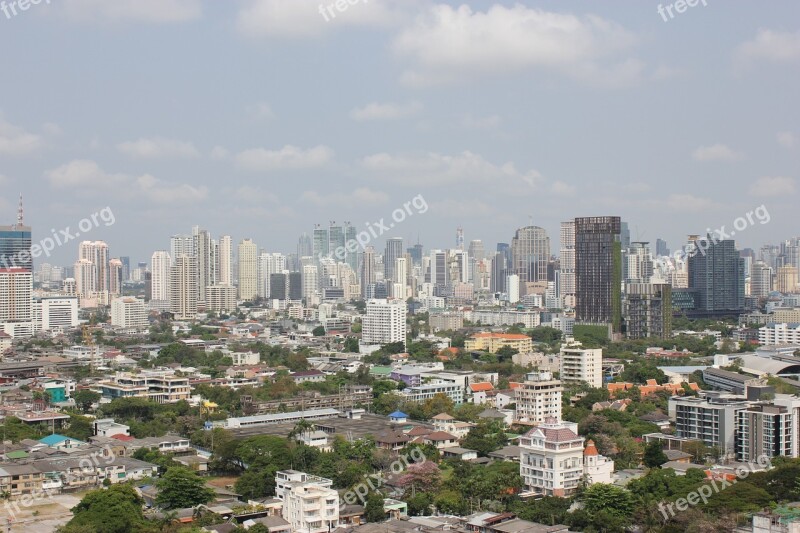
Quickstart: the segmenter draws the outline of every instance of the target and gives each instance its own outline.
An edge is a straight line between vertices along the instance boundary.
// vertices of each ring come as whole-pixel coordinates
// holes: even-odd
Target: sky
[[[545,227],[557,254],[559,222],[579,216],[619,215],[630,224],[632,240],[665,239],[673,250],[689,235],[724,227],[725,234],[758,208],[769,217],[751,217],[734,236],[740,247],[756,247],[798,236],[798,182],[800,167],[800,5],[797,1],[696,0],[693,7],[648,1],[537,1],[347,0],[261,0],[43,0],[26,8],[7,0],[0,6],[0,225],[15,222],[19,193],[24,195],[25,223],[33,227],[33,242],[67,230],[72,239],[39,260],[67,266],[76,260],[79,239],[107,240],[112,254],[146,262],[155,249],[169,249],[169,237],[200,225],[216,237],[251,238],[268,252],[295,252],[298,235],[330,221],[349,221],[361,229],[392,221],[392,213],[417,197],[404,217],[370,243],[382,249],[384,237],[402,237],[427,249],[455,247],[457,227],[463,227],[465,240],[482,239],[487,250],[511,239],[516,228],[531,224]],[[76,226],[85,217],[87,230],[75,239]],[[106,207],[113,217],[89,219]]]

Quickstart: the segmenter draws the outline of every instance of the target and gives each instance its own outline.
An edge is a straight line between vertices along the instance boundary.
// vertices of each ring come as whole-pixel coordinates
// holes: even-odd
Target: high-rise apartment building
[[[218,285],[226,285],[233,286],[232,257],[232,238],[228,235],[222,235],[219,240],[218,252],[219,262],[219,273],[216,280]]]
[[[362,343],[367,345],[374,344],[383,344],[401,342],[405,345],[406,339],[406,321],[407,311],[406,302],[401,299],[390,300],[380,299],[368,300],[362,328]]]
[[[212,285],[207,288],[207,310],[219,313],[231,313],[237,310],[236,300],[237,292],[236,286],[219,284],[217,285]]]
[[[560,294],[563,308],[568,309],[574,308],[575,304],[576,283],[575,278],[575,221],[561,222],[560,239],[561,244],[559,256],[560,278]]]
[[[520,422],[538,424],[543,422],[550,417],[560,420],[562,415],[562,395],[563,389],[561,381],[553,378],[552,372],[541,371],[527,374],[524,382],[514,389],[514,397],[516,405],[515,419]]]
[[[173,261],[180,255],[184,255],[192,257],[196,256],[194,236],[188,235],[173,235],[170,239],[170,255]]]
[[[315,300],[319,297],[320,291],[319,270],[317,265],[304,265],[302,273],[302,295],[306,302],[306,305],[312,305]]]
[[[626,288],[626,293],[623,304],[624,327],[626,336],[633,339],[654,338],[668,339],[672,336],[671,326],[672,322],[672,296],[671,285],[664,283],[627,283]]]
[[[169,253],[164,250],[154,251],[151,257],[151,299],[161,302],[165,302],[170,300],[170,271],[172,262]]]
[[[750,280],[750,296],[758,298],[762,298],[767,297],[772,290],[772,276],[773,270],[763,262],[757,261],[752,266]]]
[[[779,268],[776,277],[776,290],[784,294],[797,292],[798,288],[798,267],[787,265]]]
[[[197,286],[198,280],[196,259],[194,256],[180,255],[174,259],[174,263],[170,272],[170,311],[173,313],[176,320],[191,320],[196,318],[198,306],[198,291]]]
[[[109,253],[108,246],[104,241],[83,241],[79,246],[79,262],[82,260],[89,261],[94,269],[94,285],[83,291],[80,296],[87,297],[92,293],[99,293],[108,292],[110,288]]]
[[[109,260],[109,295],[118,295],[122,293],[123,275],[123,263],[117,258]]]
[[[601,388],[603,385],[602,374],[602,349],[592,349],[584,348],[580,343],[567,338],[567,342],[562,345],[560,353],[560,378],[563,383],[568,384],[575,384],[584,383],[596,388]]]
[[[298,239],[297,252],[298,257],[312,257],[314,254],[314,249],[312,237],[308,234],[304,232]]]
[[[32,310],[32,291],[33,275],[32,271],[26,268],[0,268],[0,330],[12,337],[28,337],[33,335]]]
[[[369,287],[374,285],[377,281],[376,274],[376,260],[375,251],[372,246],[367,246],[364,252],[362,261],[361,284],[362,297],[366,297]]]
[[[622,247],[620,239],[621,223],[620,217],[608,216],[575,218],[575,268],[576,290],[576,321],[599,324],[611,323],[613,332],[621,331],[621,317]]]
[[[243,239],[238,246],[238,268],[239,298],[242,300],[254,300],[258,295],[258,260],[257,262],[258,249],[257,245],[250,239]]]
[[[696,294],[697,311],[706,316],[713,316],[739,314],[744,310],[745,285],[744,262],[736,248],[733,240],[714,241],[709,235],[708,239],[695,240],[688,258],[688,285]]]

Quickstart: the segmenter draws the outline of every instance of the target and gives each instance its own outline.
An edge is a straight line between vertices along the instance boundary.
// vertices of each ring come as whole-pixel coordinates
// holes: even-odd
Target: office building
[[[368,301],[366,307],[366,315],[363,320],[362,331],[362,343],[366,345],[377,344],[385,344],[399,342],[405,345],[406,339],[406,321],[407,309],[405,300],[372,299]]]
[[[317,225],[315,225],[315,229],[313,231],[312,243],[313,247],[313,255],[315,260],[318,261],[329,256],[329,243],[328,230]]]
[[[246,301],[255,299],[258,295],[258,265],[257,261],[258,249],[256,244],[250,239],[243,239],[238,246],[238,270],[239,298]]]
[[[553,378],[553,373],[546,371],[538,371],[527,374],[524,382],[514,389],[514,400],[516,404],[515,420],[526,423],[539,424],[545,422],[550,416],[560,421],[562,414],[562,395],[563,389],[561,381]]]
[[[170,312],[173,313],[176,320],[191,320],[196,318],[198,307],[198,292],[197,285],[198,281],[196,259],[194,256],[180,255],[174,259],[174,263],[170,272]]]
[[[621,304],[622,260],[621,253],[622,247],[620,235],[621,229],[621,221],[618,216],[575,218],[575,269],[576,291],[576,321],[597,324],[611,324],[613,333],[621,332]]]
[[[35,331],[50,331],[55,330],[66,331],[78,327],[78,297],[58,296],[56,297],[45,297],[34,299],[33,303],[34,325]]]
[[[404,255],[403,248],[403,238],[394,237],[386,240],[385,250],[383,255],[384,275],[384,280],[391,280],[391,282],[402,282],[395,277],[395,272],[396,260]],[[402,280],[403,284],[406,280]]]
[[[656,256],[661,257],[668,256],[670,255],[670,251],[667,245],[666,241],[658,238],[656,240]]]
[[[33,260],[31,256],[32,237],[32,227],[24,225],[22,205],[22,198],[20,195],[20,200],[16,224],[5,226],[0,226],[0,268],[7,269],[15,269],[19,268],[33,272]]]
[[[595,388],[599,388],[603,386],[602,374],[602,349],[593,349],[583,348],[580,342],[575,341],[568,338],[561,348],[560,355],[560,378],[563,383],[568,384],[575,384],[584,383]]]
[[[506,287],[507,267],[505,254],[501,252],[496,252],[491,261],[490,290],[493,294],[501,294],[506,292]]]
[[[430,255],[430,282],[433,286],[434,290],[434,296],[446,296],[450,283],[450,273],[448,256],[448,252],[443,250],[431,250]]]
[[[550,257],[550,240],[543,228],[535,226],[526,226],[518,229],[511,243],[511,253],[512,257],[511,272],[517,275],[521,283],[536,282],[547,282],[547,268]]]

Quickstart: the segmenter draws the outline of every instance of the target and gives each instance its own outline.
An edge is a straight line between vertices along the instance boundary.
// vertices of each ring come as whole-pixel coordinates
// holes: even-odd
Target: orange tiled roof
[[[472,335],[471,338],[497,338],[509,340],[516,340],[531,339],[527,335],[521,334],[515,334],[497,333],[488,332],[484,333],[477,333]]]
[[[473,383],[469,385],[470,389],[474,392],[483,392],[493,390],[493,385],[489,382],[480,382],[478,383]]]

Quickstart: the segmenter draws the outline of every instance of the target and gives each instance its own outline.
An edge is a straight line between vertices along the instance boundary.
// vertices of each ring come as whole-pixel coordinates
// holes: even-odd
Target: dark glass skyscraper
[[[576,319],[581,322],[604,324],[610,323],[614,333],[621,331],[621,283],[622,279],[621,226],[620,217],[609,216],[575,218],[575,267],[576,289]]]
[[[23,268],[29,271],[33,271],[33,263],[31,255],[32,235],[31,227],[22,225],[14,225],[12,226],[0,226],[0,268]]]
[[[688,254],[688,286],[696,292],[696,310],[708,316],[736,314],[742,312],[745,308],[744,285],[744,260],[736,249],[734,240],[712,241],[710,237],[695,241],[695,248]]]

